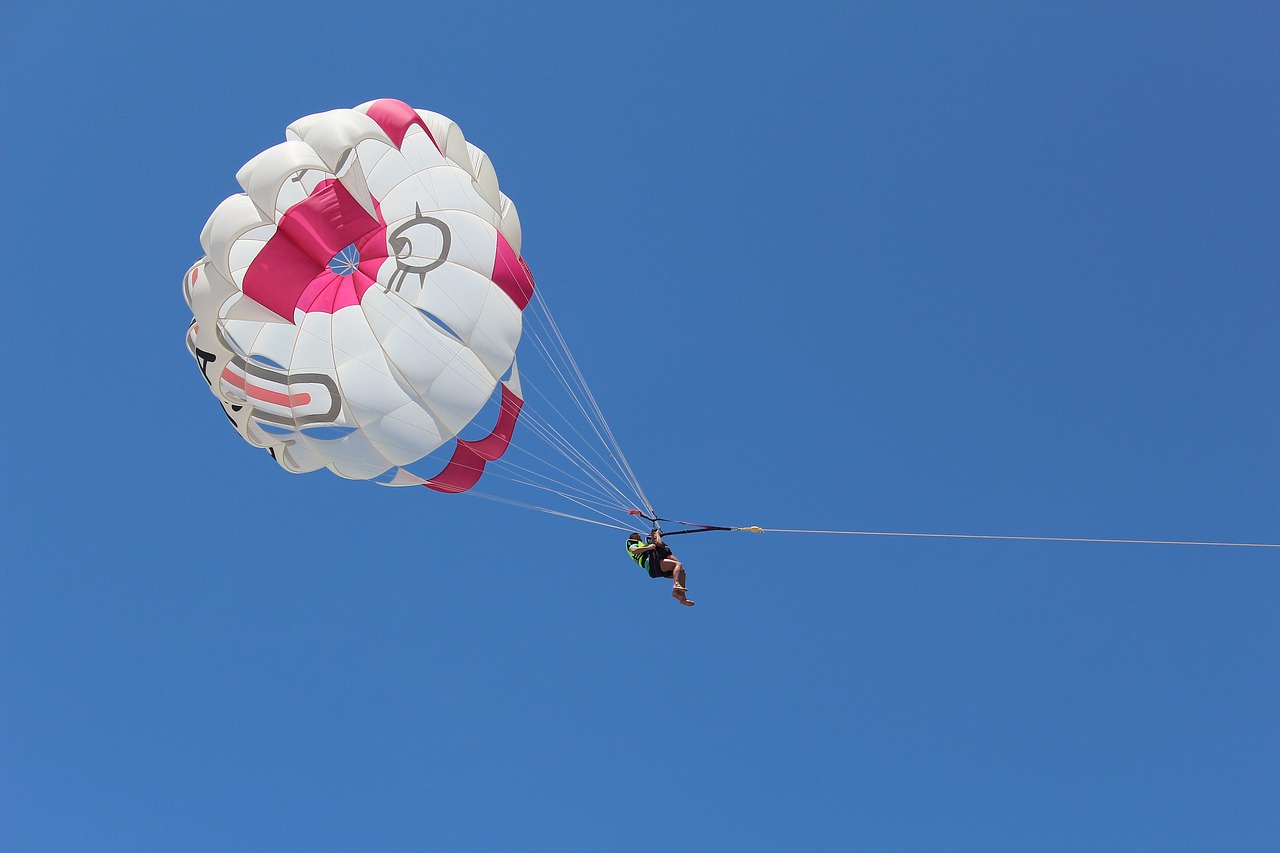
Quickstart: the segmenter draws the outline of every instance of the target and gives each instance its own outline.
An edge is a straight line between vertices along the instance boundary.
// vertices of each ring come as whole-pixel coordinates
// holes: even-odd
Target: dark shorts
[[[674,572],[663,570],[662,563],[667,557],[673,556],[671,550],[664,545],[659,547],[650,553],[645,567],[648,571],[650,578],[661,578],[674,579]]]

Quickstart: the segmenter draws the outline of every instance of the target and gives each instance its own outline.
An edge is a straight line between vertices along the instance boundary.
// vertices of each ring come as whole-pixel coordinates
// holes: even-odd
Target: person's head
[[[629,535],[628,540],[630,542],[637,542],[642,540],[641,534],[633,532]]]

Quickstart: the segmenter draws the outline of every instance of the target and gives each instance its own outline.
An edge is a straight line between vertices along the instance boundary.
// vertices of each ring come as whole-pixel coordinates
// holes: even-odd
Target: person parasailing
[[[682,564],[663,541],[661,531],[655,528],[646,542],[640,534],[634,532],[629,535],[627,542],[628,553],[635,562],[647,570],[650,577],[654,578],[665,577],[673,580],[672,596],[686,606],[693,607],[695,602],[687,598],[686,572]]]

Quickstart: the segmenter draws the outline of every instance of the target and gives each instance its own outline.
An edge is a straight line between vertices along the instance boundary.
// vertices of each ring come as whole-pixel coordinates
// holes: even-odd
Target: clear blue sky
[[[305,114],[390,96],[449,115],[491,156],[524,221],[524,253],[650,497],[667,515],[770,527],[1279,542],[1280,13],[1274,3],[652,4],[628,13],[587,4],[72,4],[53,1],[9,8],[0,37],[4,255],[5,547],[0,579],[0,846],[7,850],[1274,850],[1280,847],[1280,553],[1273,550],[733,534],[690,537],[679,545],[699,607],[685,610],[627,561],[616,532],[484,502],[283,472],[228,430],[185,351],[181,275],[200,254],[199,230],[244,163]]]

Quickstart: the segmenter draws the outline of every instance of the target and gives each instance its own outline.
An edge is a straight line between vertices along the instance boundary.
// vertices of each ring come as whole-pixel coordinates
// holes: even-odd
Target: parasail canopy
[[[224,200],[211,215],[200,237],[205,254],[186,274],[183,290],[194,317],[187,336],[188,348],[240,435],[251,444],[268,449],[281,467],[300,473],[325,467],[342,477],[457,492],[474,486],[486,465],[506,452],[523,404],[516,354],[522,332],[522,313],[535,292],[532,276],[520,256],[521,230],[514,204],[501,192],[490,160],[447,117],[386,99],[302,118],[287,127],[286,140],[254,157],[236,174],[243,191]]]
[[[204,254],[184,277],[184,295],[193,315],[186,344],[205,381],[239,435],[292,473],[326,468],[341,477],[392,486],[421,485],[444,493],[467,493],[624,530],[635,506],[653,512],[520,254],[523,234],[515,206],[501,190],[490,158],[443,115],[386,99],[300,118],[287,128],[285,141],[253,157],[235,175],[242,190],[217,206],[200,235]],[[521,375],[521,363],[534,363],[533,375]]]

